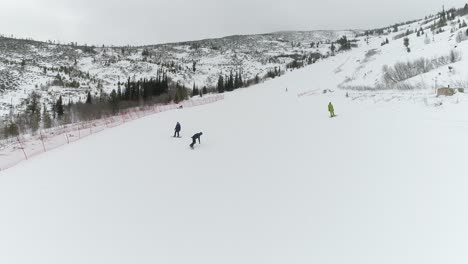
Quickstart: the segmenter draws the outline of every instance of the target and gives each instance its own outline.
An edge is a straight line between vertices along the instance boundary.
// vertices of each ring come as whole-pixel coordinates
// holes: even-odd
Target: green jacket
[[[332,104],[330,103],[329,102],[328,109],[330,112],[334,112],[334,108]]]

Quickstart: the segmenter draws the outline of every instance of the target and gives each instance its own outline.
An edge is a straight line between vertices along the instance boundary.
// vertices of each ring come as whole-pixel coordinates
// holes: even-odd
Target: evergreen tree
[[[47,129],[52,127],[52,120],[50,115],[45,104],[43,104],[43,109],[42,116],[43,126],[46,130]]]
[[[234,77],[232,72],[231,70],[226,87],[226,90],[229,91],[233,91],[234,89]]]
[[[340,46],[340,50],[347,50],[351,49],[351,44],[349,40],[348,40],[346,36],[344,36],[337,41],[337,42]]]
[[[40,106],[39,104],[40,96],[38,93],[34,92],[32,92],[27,100],[27,112],[30,114],[35,114],[36,112],[40,112]]]
[[[217,85],[217,89],[218,93],[224,93],[225,89],[224,83],[224,79],[222,75],[220,75],[218,81]]]
[[[187,89],[183,86],[179,85],[179,83],[177,83],[176,86],[176,92],[174,98],[174,102],[177,103],[178,103],[186,99],[187,99],[188,94],[187,93]]]
[[[92,104],[92,99],[91,92],[88,92],[86,102],[86,104]]]
[[[120,102],[121,99],[122,101],[122,93],[120,85],[119,86],[117,92],[117,96]]]
[[[58,100],[57,100],[55,109],[58,117],[60,118],[64,115],[64,111],[62,98],[61,94]]]
[[[404,38],[404,45],[406,48],[408,52],[410,52],[410,48],[409,47],[410,43],[409,42],[409,38]]]
[[[4,129],[5,129],[4,133],[7,138],[10,137],[14,137],[19,136],[19,128],[17,124],[12,120],[10,120],[7,124]]]
[[[270,69],[267,74],[267,77],[275,79],[273,78],[276,78],[279,74],[279,72],[277,67],[276,67],[272,70]]]
[[[28,100],[27,111],[29,121],[29,125],[33,132],[35,132],[39,129],[40,125],[41,116],[40,111],[40,95],[35,92],[34,92],[29,96]]]
[[[175,103],[179,103],[182,100],[180,95],[179,88],[180,90],[179,85],[179,84],[177,81],[176,86],[176,91],[174,97],[174,101]]]
[[[56,117],[56,102],[51,102],[50,105],[51,112],[52,114],[52,118],[55,119]]]
[[[239,76],[239,86],[237,87],[244,87],[244,82],[242,78],[242,74],[240,71]]]
[[[36,112],[30,116],[30,126],[32,130],[32,132],[36,132],[40,128],[41,116],[40,107],[37,112]]]
[[[199,95],[200,93],[199,89],[196,87],[195,83],[194,83],[192,91],[192,97]]]
[[[118,112],[119,108],[119,101],[116,90],[114,89],[113,89],[110,94],[109,99],[109,103],[111,106],[113,114],[116,114]]]
[[[447,24],[447,18],[445,10],[441,10],[443,11],[439,14],[439,21],[437,26],[440,28],[446,26]]]

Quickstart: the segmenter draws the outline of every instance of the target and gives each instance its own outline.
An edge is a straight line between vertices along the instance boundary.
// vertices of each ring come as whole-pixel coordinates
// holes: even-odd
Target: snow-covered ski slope
[[[101,263],[217,263],[351,263],[361,264],[467,263],[468,211],[466,205],[468,184],[466,160],[468,126],[466,97],[460,93],[453,99],[435,98],[428,90],[413,92],[388,91],[380,93],[346,92],[336,89],[357,62],[354,57],[364,53],[367,47],[362,47],[257,86],[227,94],[225,100],[215,104],[163,113],[134,121],[32,159],[0,174],[0,263],[28,264]],[[204,134],[194,150],[189,149],[190,136],[201,130]],[[171,138],[176,121],[182,124],[182,139]],[[327,112],[327,103],[332,101],[338,118],[330,119]],[[434,107],[433,101],[443,102],[442,106]],[[335,92],[324,94],[324,88]]]

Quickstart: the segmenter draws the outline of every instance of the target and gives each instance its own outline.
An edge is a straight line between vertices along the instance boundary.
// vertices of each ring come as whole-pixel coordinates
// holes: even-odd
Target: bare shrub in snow
[[[370,49],[372,50],[368,50],[365,55],[365,59],[369,59],[374,56],[378,54],[380,52],[376,49]]]
[[[425,58],[421,58],[414,61],[402,62],[398,62],[392,67],[387,66],[389,65],[384,65],[382,70],[383,72],[383,81],[385,85],[394,85],[414,77],[428,72],[432,70],[448,64],[456,62],[461,60],[461,53],[455,50],[452,50],[449,55],[437,57],[430,60]]]
[[[424,43],[427,45],[431,43],[431,40],[427,34],[425,36]]]
[[[451,86],[449,87],[459,88],[463,88],[468,87],[468,80],[451,80],[449,85]]]
[[[467,38],[468,38],[464,32],[460,31],[457,34],[456,38],[456,42],[459,43],[463,41],[467,40]]]
[[[411,90],[424,89],[426,88],[424,83],[419,83],[415,84],[408,82],[401,82],[397,84],[396,84],[394,88],[398,90]]]
[[[453,63],[460,61],[462,57],[460,52],[455,50],[451,50],[450,55],[450,62]]]
[[[408,82],[402,82],[392,85],[388,85],[381,83],[376,84],[375,86],[363,85],[359,85],[341,86],[340,88],[348,90],[359,91],[371,91],[392,90],[394,89],[399,90],[412,90],[425,89],[427,88],[425,84],[423,83],[419,83],[415,84]]]

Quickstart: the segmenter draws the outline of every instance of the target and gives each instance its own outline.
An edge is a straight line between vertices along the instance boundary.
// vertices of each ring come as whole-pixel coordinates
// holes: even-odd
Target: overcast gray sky
[[[0,0],[0,34],[28,37],[40,40],[59,40],[63,42],[75,41],[81,44],[85,43],[97,45],[103,44],[126,45],[151,44],[208,38],[237,34],[264,33],[283,30],[348,29],[364,29],[385,26],[397,22],[422,17],[440,10],[443,4],[447,7],[462,7],[467,0],[322,0],[233,0],[229,1],[215,0]]]

